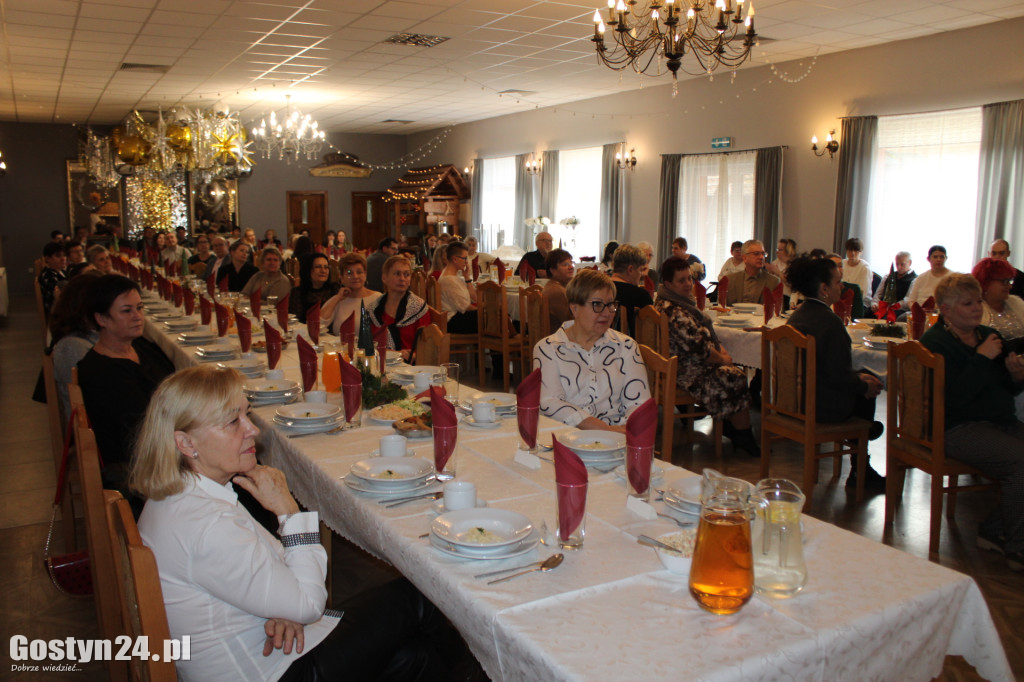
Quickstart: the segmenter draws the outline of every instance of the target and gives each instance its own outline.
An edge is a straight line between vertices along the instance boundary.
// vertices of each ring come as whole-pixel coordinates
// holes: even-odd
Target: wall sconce
[[[540,162],[535,158],[534,154],[531,153],[525,164],[525,168],[527,173],[531,175],[538,175],[541,169]]]
[[[839,143],[835,138],[834,140],[835,129],[831,129],[826,139],[826,142],[823,150],[819,151],[817,143],[818,143],[817,136],[812,136],[812,152],[817,156],[822,157],[826,152],[830,155],[830,161],[839,148]]]
[[[3,155],[0,151],[0,177],[5,176],[7,172],[7,168],[6,163],[3,159]]]
[[[632,173],[637,163],[637,158],[635,155],[635,148],[630,150],[628,157],[624,154],[624,142],[622,145],[622,151],[616,153],[616,162],[619,168],[622,172],[628,168]]]

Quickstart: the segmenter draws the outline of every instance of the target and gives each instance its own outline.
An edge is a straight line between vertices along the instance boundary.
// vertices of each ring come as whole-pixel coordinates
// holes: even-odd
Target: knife
[[[378,503],[384,505],[385,510],[395,507],[414,501],[428,498],[437,500],[443,494],[442,490],[413,496],[403,498],[387,500],[382,500]]]

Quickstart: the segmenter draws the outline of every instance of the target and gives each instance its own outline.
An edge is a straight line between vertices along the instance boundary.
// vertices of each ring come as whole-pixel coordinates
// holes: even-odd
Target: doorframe
[[[288,214],[290,210],[292,196],[319,195],[323,197],[323,212],[324,234],[331,229],[330,226],[328,208],[328,192],[323,190],[310,190],[306,191],[294,190],[286,190],[286,218],[290,218]],[[290,233],[287,238],[290,239],[291,235]]]

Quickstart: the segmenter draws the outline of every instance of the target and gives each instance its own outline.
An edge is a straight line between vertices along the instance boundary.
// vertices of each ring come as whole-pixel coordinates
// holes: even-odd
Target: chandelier
[[[289,164],[303,155],[309,160],[317,159],[325,141],[325,133],[319,129],[318,123],[308,114],[304,116],[297,110],[292,110],[290,103],[290,96],[288,94],[286,107],[279,122],[277,112],[271,112],[268,126],[266,119],[261,120],[259,128],[253,128],[252,133],[256,150],[269,160],[276,151],[279,160],[286,160]]]
[[[665,58],[665,66],[672,74],[674,82],[686,56],[691,54],[701,70],[692,72],[684,67],[683,72],[692,75],[710,74],[720,65],[735,69],[748,58],[757,38],[753,20],[755,12],[751,2],[744,16],[743,0],[718,0],[714,5],[705,0],[663,0],[608,0],[607,24],[613,31],[611,48],[605,45],[605,25],[598,10],[594,14],[594,41],[599,61],[612,69],[620,71],[628,67],[641,74],[661,75],[662,69],[659,57]]]

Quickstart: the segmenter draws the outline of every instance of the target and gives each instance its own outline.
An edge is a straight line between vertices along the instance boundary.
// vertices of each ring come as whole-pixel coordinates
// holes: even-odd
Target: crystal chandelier
[[[692,75],[710,74],[720,65],[735,69],[748,58],[757,38],[754,26],[754,7],[750,2],[744,15],[744,0],[719,0],[713,5],[707,0],[658,0],[608,0],[607,24],[613,31],[611,48],[605,45],[605,24],[598,10],[594,13],[595,28],[593,37],[599,61],[612,69],[620,71],[628,67],[641,74],[658,75],[663,72],[659,57],[665,58],[665,66],[672,74],[674,82],[686,56],[691,54],[701,70],[693,71],[683,68],[684,73]]]
[[[325,133],[319,129],[318,123],[308,114],[304,116],[297,110],[292,110],[290,103],[290,96],[288,94],[286,107],[282,117],[278,120],[277,112],[271,112],[268,126],[266,119],[261,120],[260,127],[251,129],[256,149],[268,159],[276,152],[279,160],[286,160],[289,164],[303,155],[310,161],[318,157],[324,143]]]

